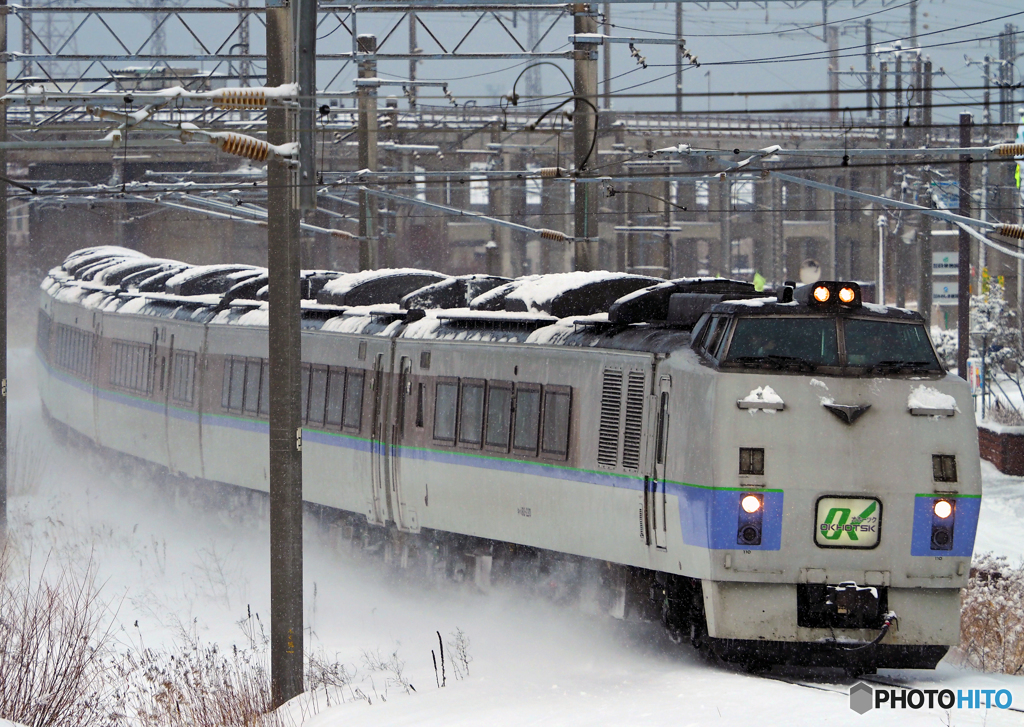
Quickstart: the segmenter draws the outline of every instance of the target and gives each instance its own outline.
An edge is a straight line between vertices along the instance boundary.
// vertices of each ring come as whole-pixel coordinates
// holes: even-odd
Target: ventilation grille
[[[625,421],[623,437],[623,468],[634,470],[639,469],[644,403],[645,376],[643,372],[632,371],[628,375]]]
[[[618,445],[621,411],[623,374],[621,370],[615,369],[606,369],[603,374],[598,451],[598,463],[603,466],[614,467],[618,465]]]

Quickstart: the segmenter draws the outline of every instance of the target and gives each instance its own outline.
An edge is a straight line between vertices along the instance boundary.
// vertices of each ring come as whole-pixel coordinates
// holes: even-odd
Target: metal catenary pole
[[[958,263],[958,347],[957,355],[958,372],[961,377],[967,378],[967,360],[969,356],[970,310],[970,237],[965,229],[960,228],[958,239],[959,246]],[[971,216],[971,171],[970,166],[971,158],[970,154],[961,154],[959,166],[959,202],[958,215]],[[965,112],[959,115],[960,135],[960,147],[965,148],[971,146],[971,136],[972,114]]]
[[[300,395],[301,313],[298,193],[298,175],[283,161],[272,159],[268,165],[268,220],[270,412],[271,667],[273,705],[278,706],[303,692],[302,525],[302,475]],[[294,81],[297,76],[296,39],[309,37],[298,28],[310,13],[315,23],[315,0],[297,0],[290,8],[282,2],[268,3],[266,18],[268,84],[278,85]],[[273,144],[289,143],[296,137],[296,116],[280,103],[268,104],[268,141]],[[311,90],[300,87],[303,103],[310,104]]]
[[[579,176],[589,175],[589,170],[597,166],[597,105],[598,82],[596,45],[591,38],[591,42],[577,40],[574,44],[574,86],[575,104],[573,118],[575,172]],[[575,269],[584,271],[594,269],[591,240],[598,237],[597,223],[598,191],[590,184],[577,184],[575,194],[575,241],[574,259]],[[594,36],[597,32],[597,19],[589,4],[574,4],[574,33]]]
[[[360,86],[358,90],[358,162],[360,169],[376,170],[378,165],[378,143],[377,88],[368,86]],[[360,192],[359,201],[359,270],[373,269],[378,263],[378,252],[373,245],[377,237],[376,203],[372,197],[364,192]],[[375,35],[360,35],[357,39],[357,46],[360,53],[373,56],[377,49],[377,41]],[[358,78],[374,78],[377,74],[377,60],[360,60],[358,66]]]
[[[919,233],[920,239],[920,278],[918,298],[918,311],[925,318],[926,324],[930,325],[932,308],[932,258],[933,246],[931,217],[922,214]],[[932,119],[932,65],[930,60],[926,60],[923,65],[922,79],[923,85],[923,99],[922,118],[923,134],[922,143],[927,143]],[[926,169],[924,175],[924,189],[925,199],[929,199],[931,176]]]
[[[871,19],[865,20],[865,58],[866,88],[866,114],[867,118],[871,118],[873,113],[873,98],[872,94],[873,86],[872,36],[872,28]]]
[[[681,114],[683,110],[683,47],[681,44],[683,29],[683,6],[681,2],[676,5],[675,24],[676,38],[681,41],[675,45],[675,75],[676,113]]]

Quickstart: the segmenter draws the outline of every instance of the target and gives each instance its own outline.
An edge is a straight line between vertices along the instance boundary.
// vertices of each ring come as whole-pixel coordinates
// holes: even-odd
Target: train
[[[687,640],[714,657],[760,669],[777,664],[831,666],[862,674],[882,667],[933,668],[959,639],[960,590],[967,583],[981,501],[980,459],[968,383],[944,369],[918,312],[865,302],[853,282],[784,283],[768,294],[747,282],[717,278],[658,279],[626,273],[578,272],[523,276],[449,275],[416,268],[347,273],[319,270],[302,272],[303,501],[330,513],[349,541],[382,550],[395,568],[424,568],[486,587],[518,562],[587,573],[601,583],[601,606],[614,616],[661,619],[675,641]],[[40,395],[47,417],[100,446],[200,480],[268,492],[268,277],[266,269],[247,265],[191,265],[114,246],[72,252],[41,284],[37,344]]]

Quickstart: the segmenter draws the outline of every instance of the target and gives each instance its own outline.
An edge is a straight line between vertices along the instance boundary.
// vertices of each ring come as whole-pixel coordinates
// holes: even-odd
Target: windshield
[[[727,362],[758,364],[775,364],[781,367],[793,365],[838,366],[839,360],[835,319],[826,318],[777,318],[760,317],[738,319],[729,350]]]
[[[790,318],[752,317],[737,319],[725,363],[749,367],[810,371],[819,366],[836,367],[843,365],[866,369],[868,373],[908,373],[920,371],[942,371],[923,325],[884,320],[842,319],[842,330],[845,336],[846,356],[845,364],[841,361],[837,339],[836,318],[794,317]],[[723,318],[714,333],[728,328]]]
[[[875,368],[909,368],[927,370],[941,370],[925,330],[924,326],[875,320],[846,319],[845,324],[846,353],[848,365]]]

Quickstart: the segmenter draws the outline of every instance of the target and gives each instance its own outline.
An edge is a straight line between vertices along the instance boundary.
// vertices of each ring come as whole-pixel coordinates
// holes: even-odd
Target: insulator
[[[231,154],[262,162],[267,160],[270,150],[270,146],[268,142],[243,135],[230,132],[226,132],[211,139],[211,142],[216,144],[224,151]]]
[[[262,89],[240,88],[225,88],[217,91],[213,98],[215,106],[222,109],[264,109],[267,105],[266,92]]]
[[[540,178],[555,178],[563,176],[564,170],[559,167],[544,167],[539,170]]]
[[[1024,240],[1024,225],[1006,224],[1001,224],[995,229],[998,233],[1004,236],[1020,240]]]
[[[541,228],[538,231],[540,238],[557,241],[564,241],[568,239],[567,235],[559,231]]]
[[[1014,157],[1019,156],[1024,156],[1024,143],[1008,143],[995,146],[995,154],[1002,156],[1010,156]]]

